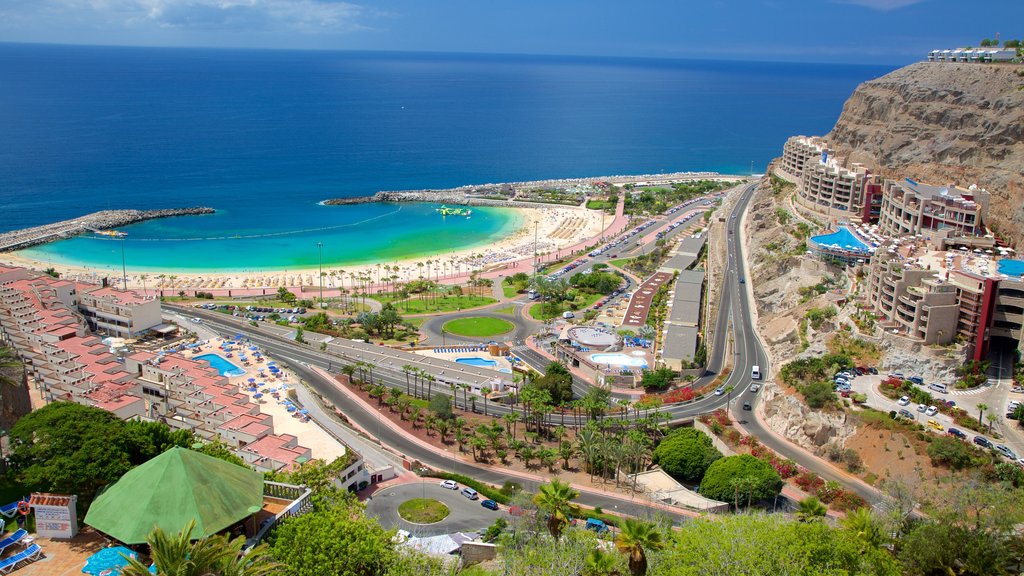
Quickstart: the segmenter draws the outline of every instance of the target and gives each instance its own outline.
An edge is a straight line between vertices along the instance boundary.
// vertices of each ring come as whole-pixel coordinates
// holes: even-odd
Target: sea
[[[119,268],[123,249],[130,270],[274,270],[383,261],[485,245],[519,226],[515,210],[475,208],[472,218],[441,218],[430,204],[323,206],[323,199],[369,195],[381,190],[445,188],[469,184],[682,171],[761,172],[791,134],[821,135],[831,129],[851,91],[860,83],[891,71],[896,66],[511,55],[148,48],[0,44],[0,231],[39,225],[105,209],[211,206],[215,215],[168,218],[129,226],[124,242],[84,236],[23,251],[39,261]]]

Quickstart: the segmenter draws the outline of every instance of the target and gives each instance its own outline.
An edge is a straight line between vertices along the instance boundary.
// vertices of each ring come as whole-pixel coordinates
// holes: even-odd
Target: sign
[[[29,504],[35,516],[37,536],[50,538],[67,539],[73,538],[77,533],[78,528],[76,507],[77,501],[77,495],[63,495],[39,493],[32,493]]]

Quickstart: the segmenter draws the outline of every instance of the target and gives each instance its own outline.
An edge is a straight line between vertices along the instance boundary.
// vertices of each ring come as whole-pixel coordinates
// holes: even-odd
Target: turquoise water
[[[1019,276],[1024,275],[1024,261],[1011,259],[1003,259],[998,262],[998,269],[1000,273],[1009,276]]]
[[[495,361],[477,357],[463,357],[455,359],[456,363],[464,364],[472,366],[488,368],[494,368],[499,364]]]
[[[839,227],[837,231],[831,234],[811,237],[811,241],[823,247],[828,247],[833,245],[837,245],[841,248],[849,248],[854,250],[865,251],[869,251],[869,246],[860,240],[846,227]]]
[[[193,359],[206,361],[223,376],[232,377],[244,375],[246,371],[216,354],[205,354],[194,357]]]
[[[641,357],[622,354],[594,354],[589,357],[594,363],[606,365],[620,366],[639,367],[646,368],[648,365],[645,359]]]
[[[511,209],[474,207],[471,217],[441,217],[435,210],[436,204],[365,204],[334,206],[293,204],[285,201],[265,201],[230,206],[211,215],[173,217],[145,222],[122,228],[129,235],[122,240],[87,235],[19,251],[20,255],[46,263],[82,265],[101,270],[120,271],[122,242],[127,269],[140,271],[229,272],[312,269],[319,265],[318,242],[322,243],[323,267],[394,261],[409,257],[442,255],[447,252],[490,243],[509,234],[522,224],[522,216]],[[210,204],[218,205],[215,197]]]

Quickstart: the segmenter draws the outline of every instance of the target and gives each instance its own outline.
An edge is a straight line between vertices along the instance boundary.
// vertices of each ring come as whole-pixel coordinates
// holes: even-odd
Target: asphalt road
[[[493,524],[496,519],[508,515],[507,510],[494,511],[479,505],[483,498],[474,501],[467,498],[461,494],[461,484],[459,490],[444,489],[439,485],[440,481],[434,478],[423,477],[420,482],[391,486],[375,492],[370,500],[366,500],[366,514],[376,518],[385,529],[397,528],[409,531],[413,537],[433,536],[458,532],[481,531]],[[431,524],[414,524],[401,518],[398,513],[398,508],[403,502],[415,498],[431,498],[443,503],[449,508],[449,515],[441,521]]]

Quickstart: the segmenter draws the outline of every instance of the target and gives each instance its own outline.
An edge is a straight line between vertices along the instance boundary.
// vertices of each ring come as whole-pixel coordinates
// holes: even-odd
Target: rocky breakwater
[[[419,202],[463,205],[475,203],[479,199],[468,196],[470,189],[450,189],[448,190],[418,190],[396,191],[382,191],[370,196],[365,196],[329,199],[322,202],[323,205],[345,205],[381,202]]]
[[[72,237],[86,232],[112,229],[148,220],[175,216],[213,214],[215,209],[207,207],[190,207],[186,208],[149,210],[108,210],[96,212],[77,218],[54,223],[0,234],[0,252],[18,250],[53,241]]]
[[[837,153],[852,162],[860,162],[887,177],[913,179],[934,184],[957,184],[965,187],[973,183],[988,190],[992,195],[989,224],[1018,243],[1024,239],[1024,174],[1020,171],[1024,161],[1024,64],[927,63],[922,61],[860,85],[847,101],[834,128],[826,137]]]

